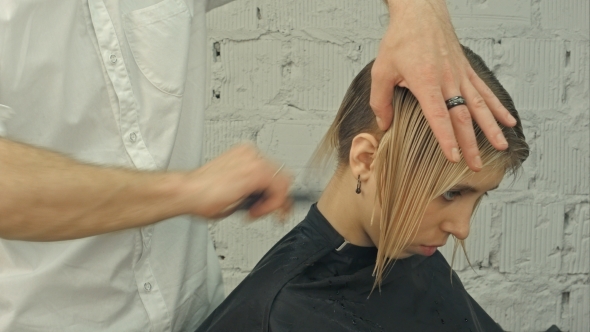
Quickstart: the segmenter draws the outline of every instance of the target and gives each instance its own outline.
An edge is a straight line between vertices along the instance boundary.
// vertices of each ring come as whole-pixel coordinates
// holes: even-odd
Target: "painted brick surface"
[[[507,87],[513,98],[517,109],[524,109],[541,111],[556,110],[561,104],[564,87],[565,51],[564,42],[560,40],[511,38],[503,39],[504,53],[503,66],[510,68],[513,74],[512,86]]]
[[[300,108],[320,110],[333,110],[337,109],[348,86],[354,77],[355,73],[342,47],[334,44],[304,40],[295,40],[291,41],[293,65],[290,74],[290,82],[293,88],[293,103]]]
[[[280,30],[296,30],[312,28],[319,28],[326,30],[333,28],[343,29],[360,28],[364,30],[371,29],[375,29],[379,30],[380,25],[374,24],[380,22],[385,13],[383,3],[379,1],[367,1],[360,6],[358,0],[325,0],[321,1],[313,0],[302,0],[300,1],[260,1],[265,4],[262,8],[266,10],[268,20],[271,21],[270,28]]]
[[[588,203],[573,206],[565,215],[564,226],[564,239],[562,271],[571,274],[586,274],[590,273],[590,240],[590,207]]]
[[[244,130],[248,124],[246,121],[207,121],[205,125],[205,135],[208,137],[214,137],[216,139],[206,140],[204,147],[204,156],[203,157],[205,163],[211,160],[215,157],[221,154],[233,146],[242,142],[253,141],[254,133],[248,130]]]
[[[552,204],[545,207],[537,204],[509,204],[504,207],[502,222],[502,240],[500,254],[500,272],[536,273],[542,271],[546,274],[557,274],[561,269],[561,252],[563,245],[564,208],[562,204]]]
[[[590,315],[587,314],[590,310],[590,286],[587,284],[573,287],[571,292],[568,309],[569,313],[568,318],[569,318],[570,328],[571,331],[583,331],[587,330],[590,325]]]
[[[249,0],[245,1],[237,1],[231,2],[215,10],[208,13],[207,18],[207,25],[209,29],[220,31],[234,31],[238,30],[247,31],[257,30],[260,19],[258,13],[257,1]]]
[[[452,13],[453,23],[456,28],[469,27],[490,27],[488,28],[527,26],[531,26],[531,1],[526,0],[504,1],[483,1],[461,0],[449,0],[447,3],[449,9]]]
[[[448,0],[448,5],[460,40],[483,58],[515,100],[531,150],[530,156],[516,179],[508,178],[483,201],[472,220],[471,234],[466,242],[471,268],[460,250],[453,265],[472,296],[508,331],[544,331],[554,324],[564,331],[588,332],[590,322],[590,0]],[[254,142],[267,155],[288,167],[296,178],[296,190],[303,188],[302,177],[308,160],[333,118],[350,81],[377,53],[380,38],[389,21],[382,0],[238,0],[208,13],[209,49],[207,88],[211,92],[206,117],[205,162],[243,140]],[[293,215],[284,223],[279,223],[271,216],[253,223],[238,214],[212,225],[211,231],[222,267],[227,293],[235,288],[268,249],[304,217],[311,202],[296,204]],[[453,241],[440,250],[451,261]]]
[[[590,180],[590,172],[587,172],[590,168],[588,156],[579,146],[584,143],[582,137],[577,137],[566,125],[561,122],[546,122],[541,133],[541,145],[540,150],[543,152],[538,155],[539,175],[539,187],[548,190],[558,190],[565,194],[589,194],[589,189],[588,184]]]
[[[546,29],[565,29],[579,33],[584,36],[588,37],[588,22],[590,22],[590,3],[586,0],[545,0],[540,2],[541,26]]]
[[[261,39],[252,42],[223,40],[220,44],[220,61],[223,65],[225,74],[219,92],[221,105],[230,105],[242,109],[246,108],[250,109],[262,104],[267,104],[276,97],[280,90],[282,80],[280,59],[281,47],[281,41]]]

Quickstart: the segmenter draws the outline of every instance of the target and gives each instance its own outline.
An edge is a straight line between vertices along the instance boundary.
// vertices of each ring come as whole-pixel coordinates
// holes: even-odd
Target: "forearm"
[[[10,239],[41,241],[63,240],[90,236],[135,227],[147,225],[163,219],[188,212],[183,205],[179,189],[183,181],[183,173],[153,173],[86,165],[52,152],[0,139],[0,237]]]

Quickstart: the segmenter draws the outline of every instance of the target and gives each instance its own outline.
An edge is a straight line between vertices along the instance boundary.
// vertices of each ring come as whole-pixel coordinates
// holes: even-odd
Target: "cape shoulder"
[[[317,233],[313,231],[312,226],[304,220],[286,235],[268,251],[251,272],[226,299],[205,321],[196,331],[268,331],[268,326],[270,311],[275,297],[288,282],[309,266],[332,250],[330,243],[317,239]]]

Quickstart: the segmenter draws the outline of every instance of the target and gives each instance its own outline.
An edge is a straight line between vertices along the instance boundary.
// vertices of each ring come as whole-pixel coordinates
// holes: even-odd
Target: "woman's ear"
[[[378,147],[379,143],[373,135],[366,133],[361,133],[353,138],[349,155],[349,162],[351,170],[355,177],[359,176],[362,181],[368,180],[373,170],[372,166]]]

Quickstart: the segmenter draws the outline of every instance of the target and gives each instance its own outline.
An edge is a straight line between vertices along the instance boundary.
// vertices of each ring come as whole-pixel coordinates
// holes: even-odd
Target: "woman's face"
[[[418,229],[416,235],[406,248],[395,258],[400,259],[406,258],[416,254],[427,256],[434,254],[438,247],[445,245],[450,235],[452,235],[461,240],[466,239],[469,234],[471,216],[479,199],[489,191],[497,188],[504,175],[503,171],[485,168],[481,171],[472,174],[449,190],[429,203]],[[378,240],[378,223],[374,222],[369,233],[375,244]]]
[[[415,237],[404,251],[406,257],[416,254],[427,256],[433,255],[437,248],[443,246],[451,234],[460,240],[466,239],[469,234],[470,228],[470,220],[476,204],[487,192],[496,189],[503,178],[504,173],[498,170],[491,169],[485,170],[485,169],[468,177],[440,196],[431,201],[427,207],[426,211]]]

